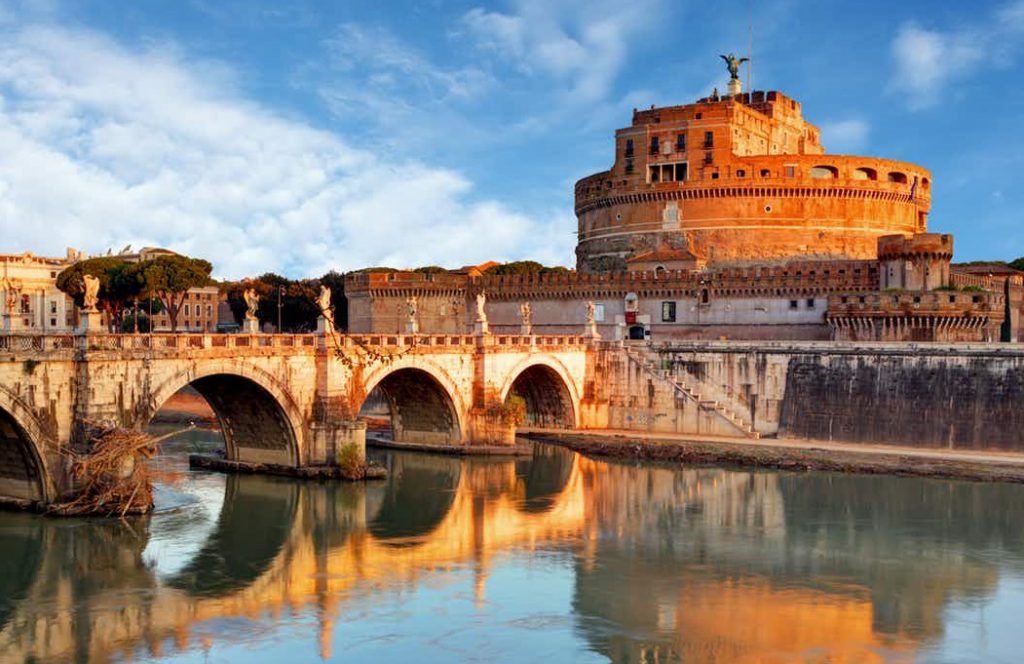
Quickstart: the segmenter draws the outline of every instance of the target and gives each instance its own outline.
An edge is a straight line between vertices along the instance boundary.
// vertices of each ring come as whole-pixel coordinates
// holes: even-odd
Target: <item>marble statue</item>
[[[476,295],[477,322],[487,322],[487,317],[485,309],[486,303],[486,294],[482,291]]]
[[[84,288],[83,301],[84,309],[88,311],[95,311],[99,298],[100,280],[93,275],[85,274],[83,277],[83,290]]]
[[[327,287],[321,284],[319,294],[316,301],[322,317],[333,324],[334,316],[332,305],[332,295],[331,290]]]

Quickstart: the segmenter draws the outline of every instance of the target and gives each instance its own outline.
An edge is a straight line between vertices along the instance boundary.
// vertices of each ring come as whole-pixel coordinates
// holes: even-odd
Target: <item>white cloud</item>
[[[968,77],[985,64],[992,64],[995,69],[1005,68],[1011,65],[1024,33],[1024,0],[1018,0],[1002,7],[979,23],[945,31],[924,28],[915,23],[903,24],[890,46],[896,67],[889,88],[905,98],[910,109],[920,109],[935,105],[952,82]]]
[[[314,275],[331,268],[349,269],[372,264],[454,264],[537,255],[542,261],[570,261],[574,224],[568,211],[538,222],[495,201],[477,200],[470,181],[458,173],[353,148],[343,137],[282,117],[232,90],[230,73],[214,63],[192,62],[172,49],[135,51],[94,33],[52,26],[6,30],[0,36],[0,217],[2,250],[60,254],[67,245],[94,252],[131,243],[160,245],[213,260],[219,276],[232,277],[272,270],[297,275]],[[391,63],[446,95],[462,94],[476,84],[455,74],[436,77],[392,50]]]
[[[849,154],[857,152],[865,146],[870,129],[868,123],[861,119],[852,118],[828,122],[821,125],[822,143],[830,153],[841,154]]]
[[[479,49],[527,74],[547,76],[559,83],[566,98],[580,106],[606,98],[625,62],[629,41],[658,23],[661,0],[635,0],[631,2],[616,0],[567,0],[538,2],[534,0],[518,0],[509,14],[475,7],[467,12],[460,21],[460,30],[474,41]]]

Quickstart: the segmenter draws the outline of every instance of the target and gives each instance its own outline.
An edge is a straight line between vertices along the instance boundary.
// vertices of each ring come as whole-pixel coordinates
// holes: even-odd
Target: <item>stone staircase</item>
[[[745,437],[752,439],[760,439],[761,435],[753,426],[751,422],[718,400],[704,397],[689,381],[677,377],[668,372],[658,368],[644,355],[626,347],[625,351],[629,360],[655,379],[669,385],[678,393],[695,402],[701,410],[716,412],[719,416],[728,422]]]

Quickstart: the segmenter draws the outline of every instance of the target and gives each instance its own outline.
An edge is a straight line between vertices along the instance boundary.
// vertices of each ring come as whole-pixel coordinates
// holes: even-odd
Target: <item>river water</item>
[[[121,660],[211,662],[395,661],[850,662],[883,661],[1020,661],[1024,604],[1024,487],[904,478],[676,467],[591,460],[557,448],[537,446],[530,460],[459,459],[411,453],[375,453],[390,470],[389,480],[360,485],[184,471],[185,449],[204,444],[203,433],[157,461],[171,482],[158,493],[158,514],[119,521],[46,519],[35,515],[0,513],[0,661],[94,661]]]

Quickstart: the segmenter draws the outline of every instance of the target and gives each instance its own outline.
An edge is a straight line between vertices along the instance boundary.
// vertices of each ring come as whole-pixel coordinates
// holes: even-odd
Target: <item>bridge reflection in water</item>
[[[164,514],[123,523],[50,521],[23,514],[0,514],[0,653],[12,659],[103,661],[148,650],[153,655],[230,647],[257,638],[274,640],[276,623],[300,625],[280,632],[281,641],[296,640],[294,652],[331,656],[338,639],[334,632],[359,620],[366,607],[399,604],[418,589],[446,583],[454,573],[471,574],[475,609],[485,617],[498,610],[488,604],[490,576],[509,574],[509,555],[523,556],[528,566],[567,575],[566,638],[579,650],[621,661],[762,661],[819,655],[835,662],[912,658],[943,643],[945,610],[956,601],[992,597],[1004,574],[1022,572],[1024,493],[1019,487],[901,479],[636,466],[588,460],[558,449],[539,447],[531,461],[464,460],[407,453],[388,454],[389,481],[367,485],[302,483],[255,476],[228,476],[219,513],[214,507],[209,528],[180,564],[146,558],[147,538],[174,531],[164,522],[182,515]],[[540,601],[548,581],[523,573],[515,582]],[[415,620],[439,621],[411,611],[392,631],[423,631]],[[519,641],[506,655],[528,655],[531,644]],[[434,624],[440,632],[480,627]],[[495,619],[493,629],[513,629]]]

